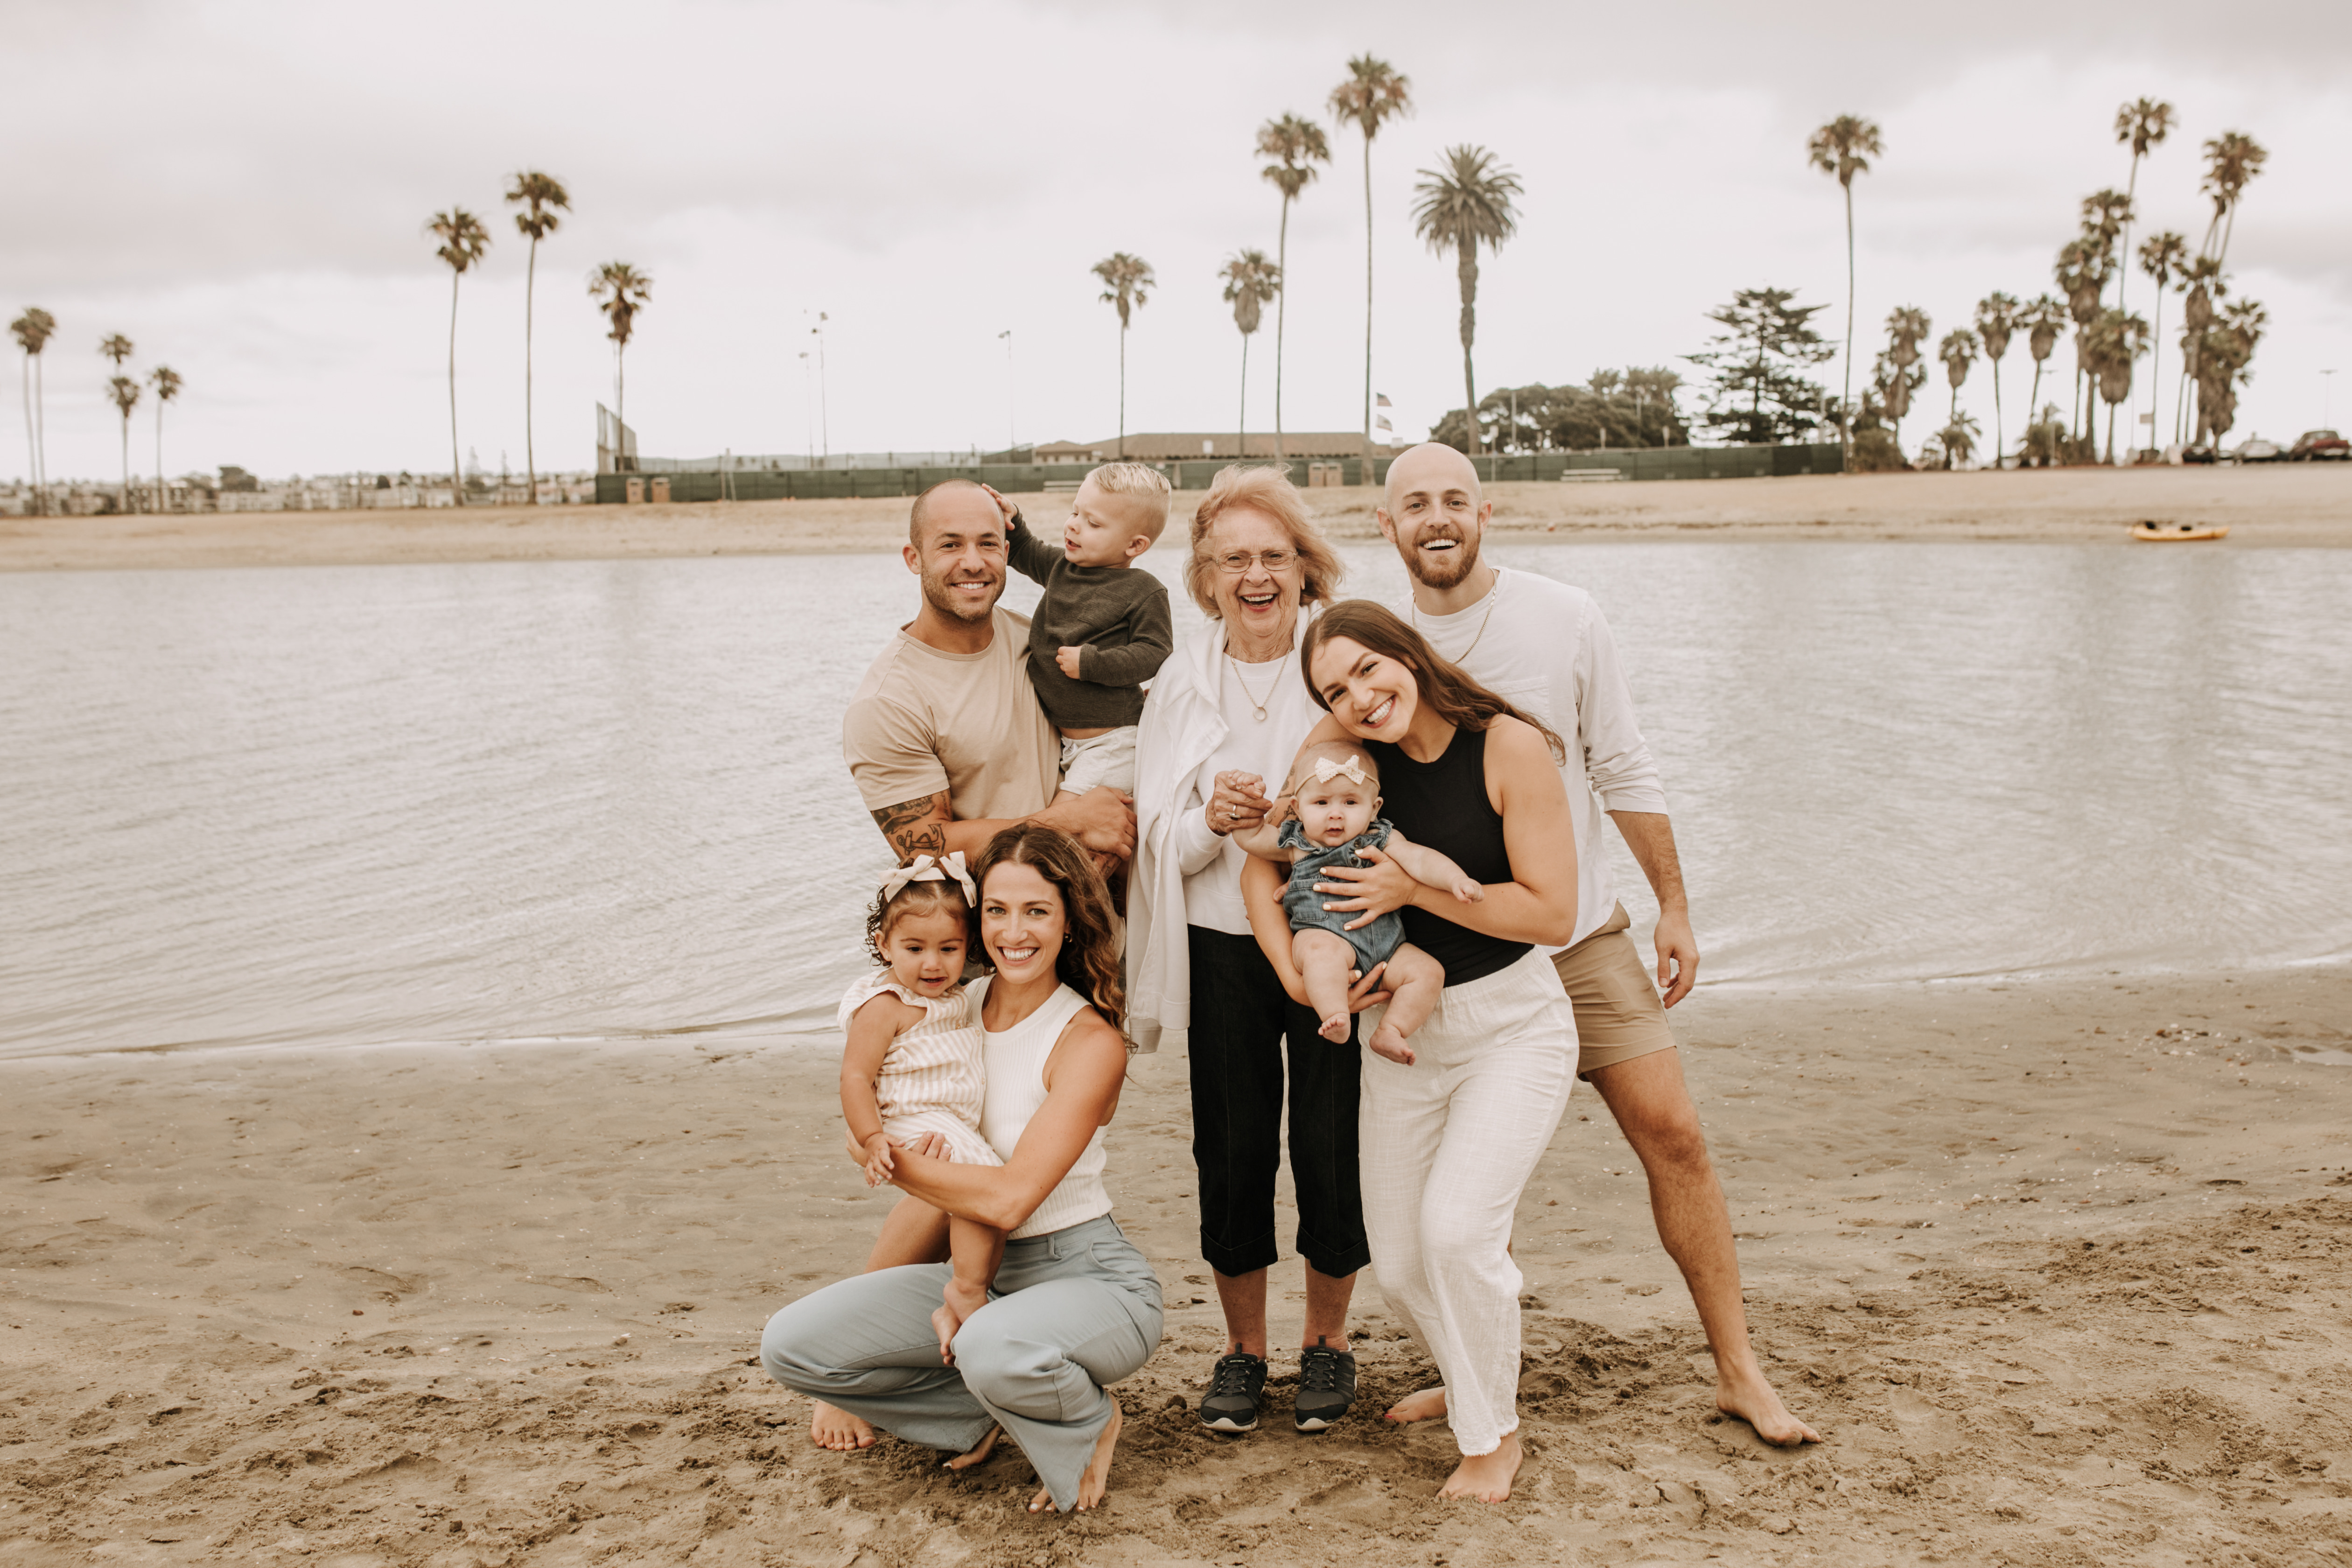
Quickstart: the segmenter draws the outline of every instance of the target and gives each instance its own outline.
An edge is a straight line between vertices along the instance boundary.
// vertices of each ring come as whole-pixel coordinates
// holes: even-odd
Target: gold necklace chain
[[[1243,688],[1245,698],[1253,706],[1256,721],[1265,722],[1267,718],[1267,706],[1281,679],[1281,670],[1277,668],[1264,700],[1260,700],[1250,688],[1245,678],[1242,675],[1240,663],[1227,651],[1224,656],[1227,663],[1232,668],[1236,680]],[[1278,658],[1276,662],[1279,665],[1283,661]]]
[[[1450,660],[1457,666],[1464,665],[1481,640],[1499,601],[1502,582],[1498,572],[1494,585],[1486,598],[1487,608],[1469,646],[1459,655]],[[1409,599],[1408,607],[1413,629],[1426,637],[1427,634],[1419,625],[1417,604]]]

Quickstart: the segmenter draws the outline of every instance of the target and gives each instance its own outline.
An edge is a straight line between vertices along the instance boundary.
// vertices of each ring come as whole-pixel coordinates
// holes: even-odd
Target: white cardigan
[[[1224,742],[1229,728],[1219,703],[1225,626],[1213,620],[1181,646],[1152,683],[1139,722],[1136,766],[1137,847],[1129,874],[1126,958],[1129,1033],[1139,1052],[1156,1051],[1165,1032],[1181,1036],[1190,1028],[1190,977],[1185,890],[1180,828],[1191,813],[1193,793],[1209,794],[1198,775]],[[1304,606],[1294,633],[1293,652],[1318,607]]]

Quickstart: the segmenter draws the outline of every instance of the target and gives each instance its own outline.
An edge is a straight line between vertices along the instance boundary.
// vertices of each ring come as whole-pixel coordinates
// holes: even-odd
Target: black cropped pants
[[[1291,1001],[1254,938],[1189,926],[1192,1017],[1189,1038],[1194,1158],[1198,1173],[1202,1258],[1218,1273],[1234,1276],[1269,1267],[1278,1258],[1274,1203],[1286,1097],[1285,1043],[1287,1039],[1288,1121],[1291,1167],[1299,1218],[1296,1249],[1313,1268],[1329,1277],[1349,1277],[1370,1263],[1360,1194],[1358,1123],[1361,1056],[1354,1037],[1338,1044],[1321,1038],[1315,1011]]]

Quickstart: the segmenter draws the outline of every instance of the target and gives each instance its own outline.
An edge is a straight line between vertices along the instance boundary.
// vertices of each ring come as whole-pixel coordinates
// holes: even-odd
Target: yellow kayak
[[[2220,540],[2227,537],[2231,531],[2229,525],[2198,527],[2187,524],[2160,525],[2151,521],[2141,521],[2131,530],[2134,539],[2154,542],[2179,542]]]

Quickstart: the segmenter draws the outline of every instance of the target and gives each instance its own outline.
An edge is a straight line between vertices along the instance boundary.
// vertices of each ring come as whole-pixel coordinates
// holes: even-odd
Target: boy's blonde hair
[[[1097,466],[1087,476],[1105,493],[1123,498],[1134,503],[1130,513],[1139,531],[1155,543],[1166,526],[1171,504],[1171,488],[1169,479],[1157,469],[1139,462],[1121,461]]]

